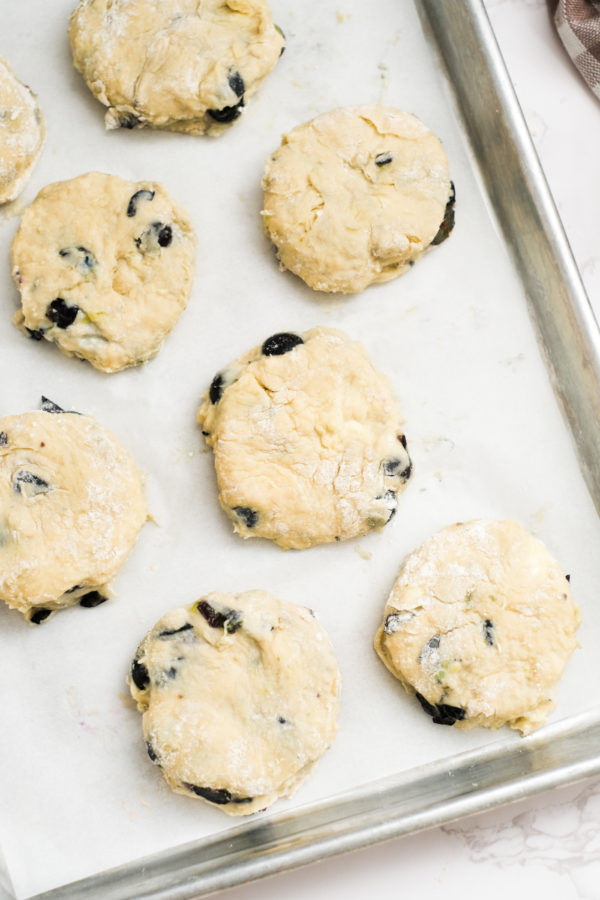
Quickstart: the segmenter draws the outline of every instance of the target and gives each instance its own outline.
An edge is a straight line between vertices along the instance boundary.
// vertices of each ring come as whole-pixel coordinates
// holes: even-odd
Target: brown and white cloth
[[[600,0],[559,0],[555,14],[555,21],[558,33],[567,51],[581,74],[596,96],[600,99]]]

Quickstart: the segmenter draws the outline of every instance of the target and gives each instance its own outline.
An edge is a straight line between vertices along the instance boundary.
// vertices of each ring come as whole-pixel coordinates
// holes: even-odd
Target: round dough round
[[[83,606],[96,606],[110,594],[109,583],[126,560],[147,517],[143,483],[131,457],[112,435],[92,417],[64,411],[44,399],[43,410],[0,418],[0,599],[23,614],[32,623],[39,624],[53,612],[79,603]]]
[[[159,766],[171,789],[189,796],[200,797],[231,815],[246,815],[265,808],[279,797],[290,795],[333,741],[336,732],[340,678],[336,659],[327,637],[310,610],[281,601],[261,590],[236,594],[210,593],[190,607],[177,608],[160,619],[138,648],[129,676],[130,689],[143,715],[143,730],[150,759]]]
[[[374,368],[361,345],[337,330],[317,326],[303,334],[278,333],[216,375],[197,413],[207,442],[213,450],[221,504],[233,523],[235,531],[244,538],[266,537],[285,549],[310,547],[314,545],[353,538],[384,527],[396,510],[397,494],[403,490],[412,471],[400,416],[389,381]]]
[[[36,98],[29,88],[18,80],[6,62],[0,57],[0,204],[8,202],[16,198],[28,180],[41,152],[45,137],[45,123]]]
[[[449,234],[454,222],[454,188],[450,181],[447,158],[439,140],[414,116],[403,111],[376,106],[359,106],[335,109],[293,129],[267,163],[263,179],[264,201],[263,217],[266,231],[275,245],[282,268],[289,269],[317,291],[350,293],[359,292],[374,282],[387,281],[405,272],[432,243],[439,243]]]
[[[71,16],[69,33],[75,66],[82,74],[94,96],[109,109],[104,117],[107,128],[148,126],[188,133],[217,135],[240,116],[247,98],[255,93],[260,83],[275,65],[284,48],[283,34],[273,23],[269,7],[265,0],[82,0]]]
[[[525,734],[542,725],[555,705],[554,690],[577,643],[575,633],[581,617],[571,597],[568,579],[542,543],[513,521],[476,520],[444,528],[406,558],[385,607],[383,624],[376,635],[375,648],[385,665],[417,699],[436,723],[466,728],[477,726],[497,728],[506,723]]]
[[[34,339],[55,342],[65,354],[86,359],[98,370],[110,373],[141,363],[156,355],[187,303],[192,286],[196,243],[187,213],[173,202],[161,185],[150,182],[129,182],[112,175],[89,173],[68,181],[54,183],[44,188],[24,214],[11,248],[13,276],[21,294],[22,309],[15,315],[15,324]]]

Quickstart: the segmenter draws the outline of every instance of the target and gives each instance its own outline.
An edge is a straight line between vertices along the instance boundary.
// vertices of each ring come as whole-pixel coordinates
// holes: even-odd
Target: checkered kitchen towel
[[[555,20],[558,33],[569,54],[579,71],[594,93],[600,99],[600,0],[559,0],[555,14]]]

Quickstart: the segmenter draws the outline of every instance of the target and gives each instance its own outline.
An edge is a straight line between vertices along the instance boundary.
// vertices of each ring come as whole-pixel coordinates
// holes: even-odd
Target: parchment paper
[[[156,524],[148,523],[115,585],[119,596],[94,610],[74,608],[33,629],[16,613],[0,607],[0,694],[3,712],[0,733],[0,844],[19,899],[141,856],[226,829],[234,823],[217,809],[171,793],[146,755],[138,713],[126,699],[125,677],[137,642],[167,609],[192,602],[206,592],[264,588],[287,600],[312,606],[334,642],[344,679],[338,739],[294,798],[271,808],[277,813],[423,763],[496,741],[519,741],[510,730],[462,732],[434,725],[377,660],[371,646],[386,597],[404,555],[435,530],[454,521],[482,516],[515,518],[542,539],[572,577],[573,592],[582,609],[581,646],[569,664],[551,722],[592,706],[600,623],[596,594],[600,565],[598,520],[578,471],[571,440],[554,399],[529,320],[522,291],[481,191],[440,75],[409,0],[343,0],[339,4],[272,0],[275,17],[289,39],[284,56],[233,128],[218,140],[147,131],[104,133],[103,112],[72,67],[66,29],[74,0],[25,0],[2,7],[0,53],[38,94],[49,125],[45,151],[22,198],[0,217],[0,415],[36,408],[42,393],[65,407],[93,414],[120,438],[146,473],[149,502]],[[218,504],[212,461],[194,420],[201,394],[218,369],[277,330],[305,330],[318,324],[334,326],[363,341],[374,363],[392,379],[404,415],[415,474],[387,530],[357,541],[296,552],[235,536]],[[52,345],[25,340],[10,322],[18,301],[7,259],[19,213],[45,184],[96,169],[128,178],[157,180],[189,207],[198,235],[197,277],[190,304],[158,357],[144,367],[107,377],[81,361],[65,358]],[[264,161],[287,129],[333,106],[379,101],[415,112],[444,142],[457,192],[457,224],[451,239],[427,254],[406,276],[348,299],[315,294],[289,273],[281,273],[262,230],[260,182]]]

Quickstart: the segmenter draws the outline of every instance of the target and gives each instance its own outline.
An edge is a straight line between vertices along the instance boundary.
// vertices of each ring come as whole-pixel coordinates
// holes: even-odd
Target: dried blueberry
[[[81,589],[82,585],[77,584],[65,591],[65,594],[69,594]]]
[[[6,446],[8,443],[8,437],[6,432],[2,431],[0,431],[0,446]]]
[[[278,723],[282,725],[289,724],[290,724],[290,721],[283,716],[279,715],[277,718]]]
[[[463,708],[454,706],[447,704],[431,704],[417,691],[416,696],[425,712],[432,717],[434,723],[449,726],[454,725],[456,721],[464,720],[466,712]]]
[[[212,628],[224,628],[225,632],[232,634],[236,632],[243,624],[241,613],[239,611],[224,607],[222,611],[217,611],[205,600],[201,600],[196,605],[197,610],[205,619]]]
[[[74,268],[83,275],[87,274],[96,267],[97,261],[93,253],[82,246],[65,248],[59,250],[59,255],[63,258]]]
[[[24,327],[30,339],[37,341],[42,341],[44,334],[44,329],[39,329],[35,330]]]
[[[570,582],[571,578],[570,574],[567,574],[565,577],[568,582]]]
[[[69,306],[64,299],[59,297],[52,301],[46,309],[46,317],[61,329],[65,329],[74,323],[80,308],[76,305]]]
[[[221,398],[224,388],[224,380],[222,375],[219,372],[212,380],[209,391],[209,397],[212,404],[216,404]]]
[[[29,617],[29,621],[34,624],[39,624],[48,618],[51,614],[52,610],[45,608],[38,608],[34,611],[33,611]]]
[[[384,166],[392,162],[393,156],[390,152],[386,151],[378,154],[375,158],[375,164],[379,167]]]
[[[13,477],[13,493],[25,493],[29,496],[46,493],[51,490],[50,484],[39,476],[31,472],[24,470],[18,470]]]
[[[267,356],[282,355],[290,351],[295,347],[304,343],[303,339],[297,334],[284,332],[274,334],[264,341],[261,349],[263,354]]]
[[[107,601],[108,598],[102,595],[97,591],[94,590],[81,597],[79,603],[83,608],[93,608]]]
[[[483,631],[485,642],[491,646],[493,646],[495,642],[494,633],[494,627],[493,623],[490,619],[486,619],[483,623]]]
[[[397,439],[406,450],[407,448],[407,442],[406,438],[404,434],[397,434]]]
[[[158,638],[162,639],[167,638],[180,633],[193,629],[193,625],[190,623],[185,623],[184,625],[176,629],[166,629],[162,631],[158,634]]]
[[[146,201],[152,201],[155,195],[155,191],[146,189],[141,189],[134,193],[130,199],[127,208],[127,217],[133,217],[136,215],[139,202],[143,200]]]
[[[233,512],[240,518],[248,529],[252,529],[257,523],[259,516],[258,512],[248,507],[237,506],[233,508]]]
[[[208,801],[217,805],[225,805],[231,803],[247,803],[252,802],[253,798],[249,797],[243,798],[235,797],[226,789],[219,789],[203,787],[185,783],[185,787],[192,792]]]
[[[451,192],[446,206],[443,220],[437,233],[431,243],[434,245],[439,245],[450,235],[455,223],[455,199],[456,199],[454,183],[451,181]]]
[[[150,682],[148,670],[145,665],[134,659],[131,669],[131,678],[136,687],[141,691],[146,689],[149,686]]]

